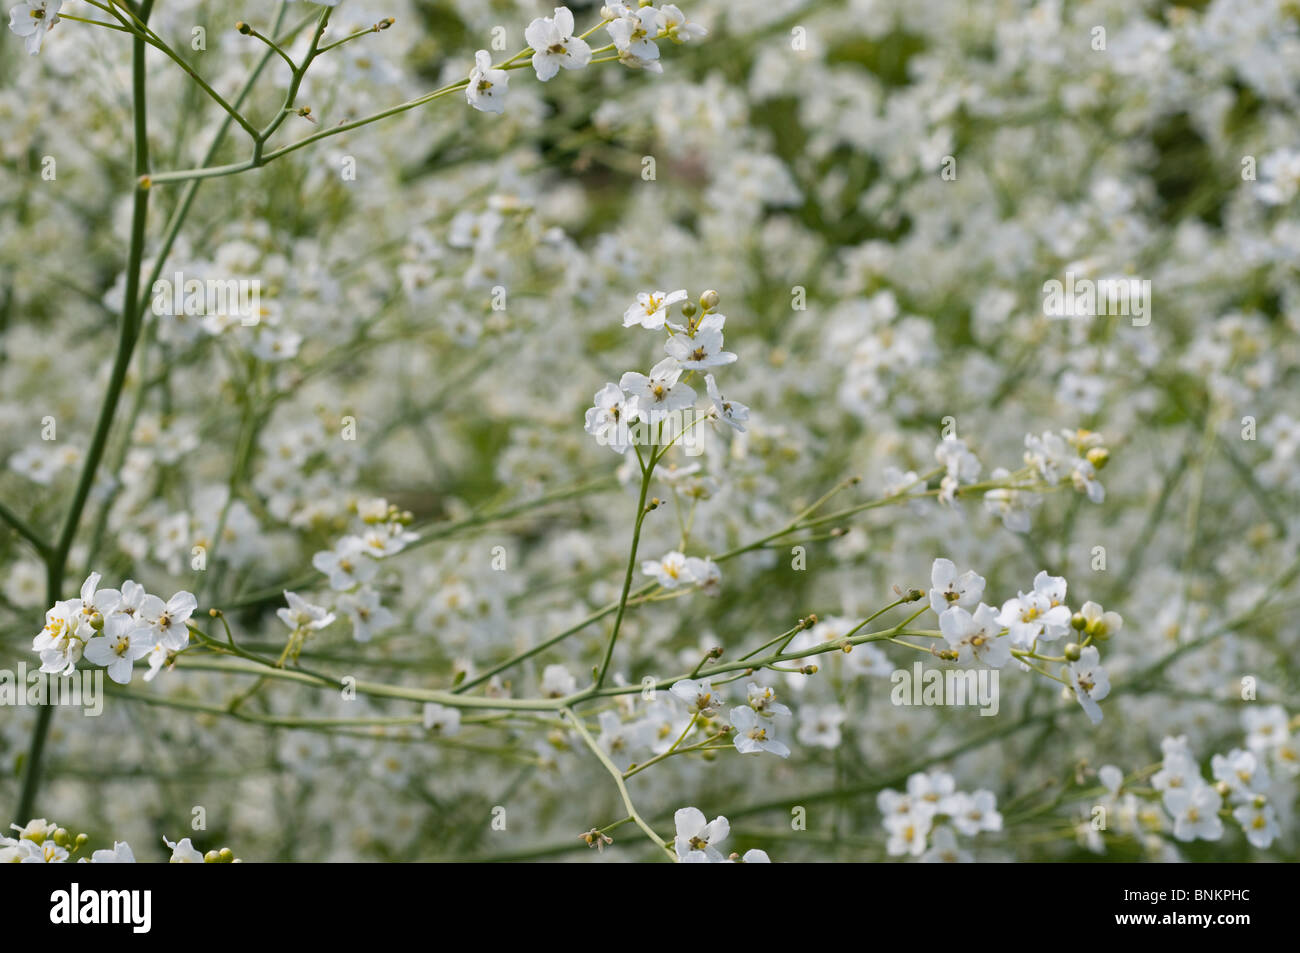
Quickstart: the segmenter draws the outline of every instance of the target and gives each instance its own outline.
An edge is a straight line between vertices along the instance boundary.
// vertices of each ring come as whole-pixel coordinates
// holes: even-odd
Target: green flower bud
[[[1078,661],[1081,657],[1081,648],[1077,643],[1071,642],[1064,647],[1064,657],[1071,662]]]

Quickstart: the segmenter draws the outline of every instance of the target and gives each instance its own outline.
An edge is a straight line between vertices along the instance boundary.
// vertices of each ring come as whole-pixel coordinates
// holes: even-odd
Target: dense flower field
[[[237,3],[226,0],[23,0],[12,7],[0,58],[0,823],[0,861],[678,860],[687,861],[1295,860],[1300,769],[1300,122],[1300,7],[1285,1],[697,0],[678,5],[402,0]]]

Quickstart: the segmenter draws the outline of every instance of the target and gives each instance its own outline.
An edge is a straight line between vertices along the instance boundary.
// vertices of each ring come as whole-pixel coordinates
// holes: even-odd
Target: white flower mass
[[[1283,0],[1212,0],[1154,11],[1123,2],[916,0],[580,4],[404,0],[22,0],[11,6],[0,78],[0,861],[34,863],[574,860],[672,862],[1281,861],[1300,852],[1300,602],[1300,16]],[[28,684],[105,686],[100,717],[29,696]],[[220,822],[193,827],[192,804]]]

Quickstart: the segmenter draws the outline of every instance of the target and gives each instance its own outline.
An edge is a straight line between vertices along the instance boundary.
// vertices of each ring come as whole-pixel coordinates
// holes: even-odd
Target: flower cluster
[[[938,615],[940,631],[949,648],[935,653],[964,667],[979,665],[1000,669],[1015,657],[1026,672],[1033,667],[1032,660],[1063,663],[1059,677],[1043,671],[1046,676],[1062,682],[1064,694],[1077,700],[1094,725],[1103,720],[1099,703],[1110,691],[1109,679],[1101,664],[1097,643],[1104,642],[1120,631],[1124,622],[1117,612],[1107,612],[1096,602],[1087,601],[1074,613],[1066,603],[1067,580],[1041,571],[1035,576],[1032,589],[1004,602],[1000,610],[982,601],[986,580],[971,569],[959,575],[955,563],[940,557],[931,566],[930,608]],[[1040,655],[1040,648],[1059,641],[1075,632],[1080,641],[1067,641],[1060,656]]]
[[[912,774],[908,779],[905,793],[886,788],[877,795],[877,804],[888,839],[885,849],[890,856],[909,856],[925,862],[971,862],[974,856],[960,847],[956,836],[973,837],[985,832],[1000,832],[1003,827],[1003,819],[997,808],[996,796],[990,791],[982,789],[969,793],[957,790],[953,776],[942,770]]]
[[[23,827],[13,823],[10,827],[18,833],[16,838],[0,836],[0,863],[67,863],[85,846],[90,837],[85,834],[75,834],[43,818],[29,820]],[[188,837],[175,842],[163,837],[163,842],[171,852],[169,863],[241,863],[229,848],[213,849],[204,854],[195,848]],[[90,856],[77,858],[77,863],[136,863],[136,857],[127,841],[115,841],[112,848],[95,850]]]
[[[538,79],[547,83],[562,70],[580,70],[592,63],[615,59],[630,68],[663,73],[657,40],[667,39],[679,44],[707,36],[707,30],[689,21],[676,5],[667,4],[659,9],[649,4],[639,6],[610,2],[601,9],[602,23],[580,35],[574,35],[575,23],[573,13],[566,7],[555,7],[552,17],[537,17],[525,28],[525,40],[529,45],[530,61]],[[476,110],[500,114],[504,112],[509,85],[508,69],[522,56],[517,55],[499,66],[494,66],[490,51],[479,50],[465,90],[467,102]],[[586,39],[602,26],[607,30],[611,43],[594,51]],[[593,55],[613,53],[604,59],[593,60]]]
[[[1103,765],[1096,774],[1105,792],[1099,806],[1104,813],[1094,812],[1079,825],[1080,841],[1098,854],[1106,851],[1106,832],[1137,838],[1150,853],[1172,859],[1165,836],[1180,842],[1221,841],[1228,829],[1224,822],[1234,822],[1251,846],[1264,851],[1284,834],[1277,805],[1291,805],[1300,771],[1294,724],[1279,705],[1248,709],[1241,715],[1246,736],[1244,745],[1210,757],[1208,779],[1186,736],[1167,736],[1161,741],[1162,761],[1152,768],[1127,776],[1114,764]],[[1114,823],[1096,823],[1107,817],[1115,818]]]
[[[83,583],[79,598],[56,602],[45,614],[45,626],[33,641],[32,649],[40,655],[42,673],[72,674],[81,658],[105,668],[109,677],[119,684],[129,684],[135,661],[147,656],[149,667],[144,679],[152,680],[165,664],[188,645],[190,637],[187,623],[197,606],[196,596],[186,590],[178,592],[165,602],[130,579],[119,589],[97,587],[102,575],[94,571]]]

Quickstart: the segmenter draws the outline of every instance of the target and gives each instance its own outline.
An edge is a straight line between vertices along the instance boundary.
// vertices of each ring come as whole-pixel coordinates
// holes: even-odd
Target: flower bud
[[[1087,461],[1097,470],[1103,469],[1109,461],[1109,451],[1103,447],[1094,447],[1087,452],[1086,457]]]
[[[239,21],[236,25],[236,28],[239,33],[243,35],[251,35],[252,31],[252,27],[247,23],[243,21]]]
[[[710,289],[705,291],[700,298],[700,306],[706,313],[714,311],[718,306],[720,302],[720,298],[719,293],[715,290]]]
[[[698,310],[697,306],[692,301],[687,301],[682,304],[681,309],[683,317],[689,319],[695,316]]]
[[[1071,627],[1077,631],[1082,631],[1086,628],[1088,623],[1086,617],[1080,612],[1075,612],[1072,616],[1070,622]]]
[[[1071,642],[1064,647],[1064,657],[1068,660],[1072,662],[1078,661],[1081,657],[1081,648],[1077,643]]]
[[[203,863],[219,863],[221,860],[219,852],[215,850],[210,850],[204,854]]]
[[[1227,797],[1231,792],[1231,786],[1225,781],[1218,781],[1214,786],[1216,791],[1223,797]]]
[[[230,848],[226,847],[219,850],[219,857],[221,862],[226,863],[231,863],[234,859],[233,851]]]

